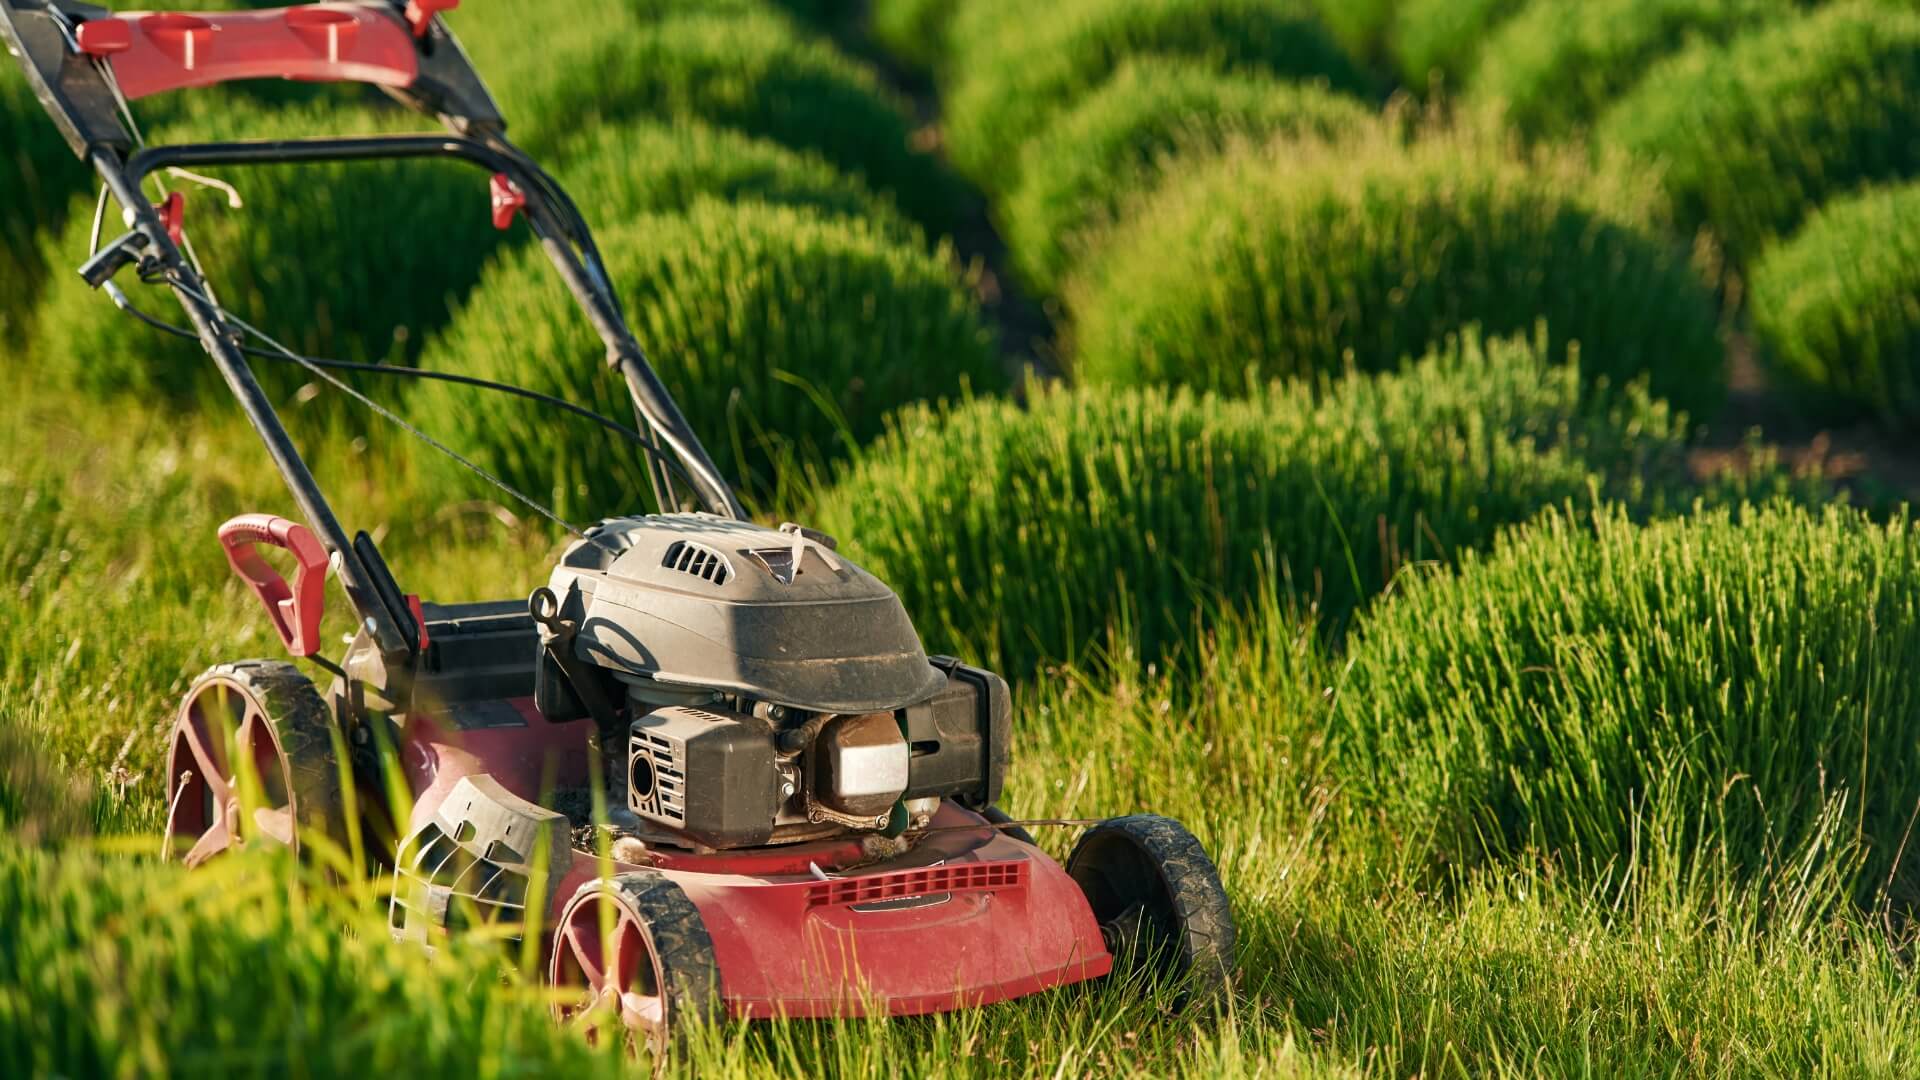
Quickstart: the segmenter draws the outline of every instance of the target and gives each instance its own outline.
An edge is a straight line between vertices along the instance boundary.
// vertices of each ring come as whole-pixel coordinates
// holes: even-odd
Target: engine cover
[[[767,702],[823,713],[866,713],[899,709],[937,694],[947,681],[931,664],[898,598],[886,585],[836,552],[830,539],[788,525],[778,530],[706,514],[672,514],[603,522],[568,549],[549,581],[565,617],[578,622],[575,650],[580,659],[613,671],[673,685],[743,694]]]

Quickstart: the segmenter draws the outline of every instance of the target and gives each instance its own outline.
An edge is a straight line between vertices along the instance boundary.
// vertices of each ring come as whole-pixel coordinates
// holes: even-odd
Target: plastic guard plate
[[[352,81],[401,88],[412,86],[419,74],[419,58],[412,29],[386,4],[326,3],[272,10],[192,13],[130,13],[81,25],[79,39],[82,51],[107,60],[124,95],[133,100],[168,91],[249,79],[280,78],[317,82]]]

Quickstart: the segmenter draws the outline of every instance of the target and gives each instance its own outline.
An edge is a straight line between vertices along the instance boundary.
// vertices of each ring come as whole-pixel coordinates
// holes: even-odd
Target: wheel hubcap
[[[169,795],[167,850],[193,867],[251,840],[297,849],[297,829],[287,761],[261,703],[240,687],[216,679],[199,687],[184,704],[175,722],[168,761]]]
[[[617,1015],[624,1030],[659,1051],[664,1045],[667,1026],[667,1008],[660,965],[639,915],[618,897],[603,891],[573,901],[562,918],[554,950],[553,983],[572,999],[556,1005],[560,1018],[582,1029],[590,1040],[598,1042],[604,1018]]]

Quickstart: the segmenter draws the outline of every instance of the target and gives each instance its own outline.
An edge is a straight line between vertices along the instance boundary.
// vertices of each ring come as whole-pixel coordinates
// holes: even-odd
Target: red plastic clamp
[[[285,647],[296,657],[311,657],[321,651],[320,626],[324,608],[324,586],[330,555],[305,525],[270,514],[245,514],[225,522],[218,531],[219,540],[235,573],[252,588],[264,606]],[[292,588],[255,548],[262,544],[288,551],[294,556],[298,570]]]
[[[177,247],[183,243],[184,231],[185,205],[182,192],[171,192],[163,202],[155,206],[156,213],[173,243]]]
[[[495,228],[504,231],[511,227],[516,216],[524,210],[527,204],[526,196],[506,174],[494,174],[490,183],[492,219]]]
[[[409,0],[405,12],[405,16],[416,37],[425,37],[433,20],[438,14],[458,8],[460,0]]]

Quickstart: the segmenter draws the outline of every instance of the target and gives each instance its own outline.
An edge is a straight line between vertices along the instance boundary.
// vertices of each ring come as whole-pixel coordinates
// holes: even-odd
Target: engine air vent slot
[[[698,578],[717,586],[724,586],[732,579],[734,571],[730,563],[724,555],[703,544],[685,540],[677,540],[666,549],[662,562],[664,568]]]

